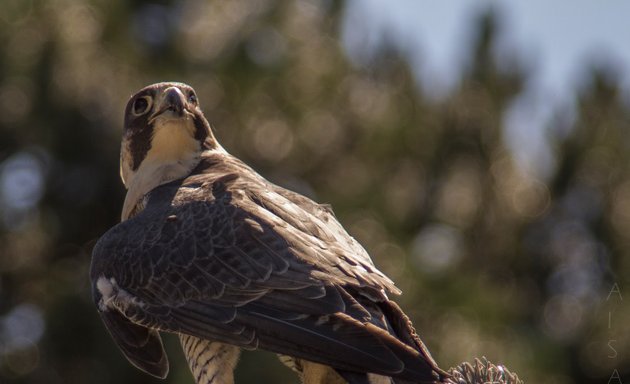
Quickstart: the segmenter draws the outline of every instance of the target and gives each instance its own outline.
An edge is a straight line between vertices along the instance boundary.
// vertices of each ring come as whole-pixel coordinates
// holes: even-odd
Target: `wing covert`
[[[405,366],[399,355],[420,357],[419,352],[387,333],[388,324],[380,322],[355,298],[357,294],[387,300],[384,291],[397,292],[392,282],[376,269],[363,249],[343,229],[330,212],[310,201],[301,203],[262,179],[246,179],[229,174],[216,177],[202,174],[158,187],[149,194],[143,211],[112,228],[95,246],[91,274],[93,281],[106,277],[116,287],[106,309],[120,312],[133,323],[156,330],[187,334],[249,348],[261,348],[295,356],[350,370],[368,369],[385,374],[400,373]]]

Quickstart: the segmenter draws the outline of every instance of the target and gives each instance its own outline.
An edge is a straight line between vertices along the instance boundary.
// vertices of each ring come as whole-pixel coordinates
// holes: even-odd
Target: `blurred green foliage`
[[[440,102],[423,96],[403,55],[387,45],[365,66],[352,66],[338,43],[343,1],[235,1],[5,0],[0,5],[0,383],[157,383],[129,365],[111,342],[92,305],[87,274],[91,249],[98,237],[117,222],[125,192],[118,178],[118,151],[124,106],[129,95],[148,83],[169,80],[188,82],[197,90],[204,111],[224,146],[275,182],[332,204],[342,224],[366,246],[378,266],[404,290],[399,300],[439,363],[446,368],[483,355],[506,366],[530,383],[603,383],[617,370],[630,381],[630,307],[621,300],[630,290],[630,109],[616,85],[615,72],[595,67],[576,98],[579,110],[573,120],[560,111],[547,130],[555,164],[545,177],[533,175],[518,167],[504,143],[503,117],[508,106],[519,94],[528,75],[519,65],[499,65],[491,52],[498,29],[492,12],[479,19],[469,64],[458,87]],[[239,382],[298,382],[270,353],[245,353],[237,372]],[[175,338],[167,338],[172,366],[167,383],[192,383]]]

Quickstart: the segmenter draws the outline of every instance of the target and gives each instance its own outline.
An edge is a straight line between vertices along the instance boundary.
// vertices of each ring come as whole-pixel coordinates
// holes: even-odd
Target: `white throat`
[[[128,171],[124,181],[128,189],[125,199],[121,216],[122,221],[127,219],[147,193],[158,186],[187,176],[199,162],[202,149],[201,143],[194,138],[194,125],[191,119],[170,119],[165,117],[156,119],[150,148],[141,164],[135,172]],[[123,152],[128,150],[128,143],[123,143]],[[124,161],[129,156],[122,156]]]

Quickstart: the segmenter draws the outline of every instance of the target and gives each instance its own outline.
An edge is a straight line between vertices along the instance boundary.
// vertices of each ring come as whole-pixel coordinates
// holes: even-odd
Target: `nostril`
[[[167,110],[170,110],[180,112],[183,110],[184,103],[183,98],[183,94],[176,88],[173,87],[166,90],[165,99],[165,104]]]

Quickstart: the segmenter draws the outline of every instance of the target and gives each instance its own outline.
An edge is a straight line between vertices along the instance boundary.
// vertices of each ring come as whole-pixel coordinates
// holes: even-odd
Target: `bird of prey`
[[[119,348],[133,365],[154,376],[164,378],[168,371],[168,360],[162,344],[160,331],[178,334],[195,381],[200,384],[231,384],[240,349],[265,349],[279,354],[282,361],[298,372],[304,383],[431,383],[443,381],[449,375],[439,368],[414,330],[408,317],[388,295],[400,294],[392,281],[377,269],[364,249],[344,229],[328,207],[271,183],[225,150],[218,142],[200,108],[195,91],[184,83],[160,83],[147,86],[131,97],[126,108],[120,161],[122,181],[128,190],[122,211],[122,221],[102,236],[93,249],[91,272],[93,296],[102,320]]]

